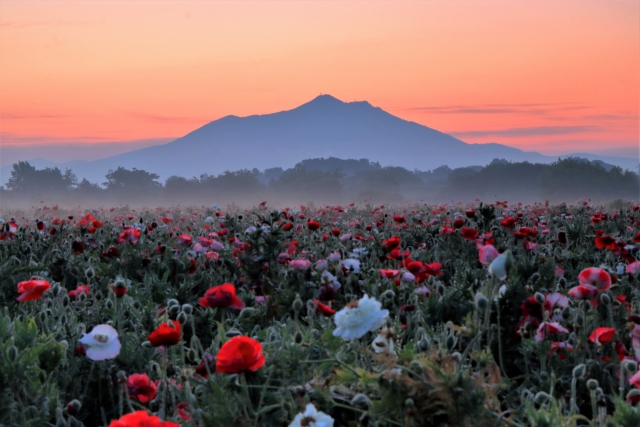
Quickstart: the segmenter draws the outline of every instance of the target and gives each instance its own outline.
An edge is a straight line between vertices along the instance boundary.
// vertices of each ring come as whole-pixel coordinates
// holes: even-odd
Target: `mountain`
[[[321,95],[309,102],[291,110],[276,113],[243,117],[227,116],[209,123],[178,139],[167,144],[154,146],[98,160],[52,164],[61,168],[70,167],[79,178],[86,178],[93,182],[102,183],[107,172],[120,166],[130,169],[134,167],[159,174],[162,182],[171,175],[190,177],[206,173],[213,175],[229,170],[281,167],[288,168],[305,159],[328,157],[347,159],[368,159],[383,166],[402,166],[410,169],[429,170],[444,165],[454,168],[475,165],[486,165],[496,158],[549,164],[558,158],[529,152],[498,144],[470,144],[428,127],[396,117],[366,102],[343,102],[330,95]],[[625,168],[636,168],[639,160],[589,155],[589,160],[598,160]],[[4,167],[0,177],[3,184],[8,178],[11,167]]]

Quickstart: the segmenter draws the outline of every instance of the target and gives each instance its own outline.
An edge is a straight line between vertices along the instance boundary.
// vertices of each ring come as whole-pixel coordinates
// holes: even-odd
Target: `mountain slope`
[[[451,136],[419,124],[401,119],[365,102],[345,103],[329,95],[322,95],[294,109],[277,113],[244,117],[228,116],[212,122],[168,144],[150,147],[99,160],[84,162],[74,162],[72,169],[78,177],[101,183],[108,170],[122,166],[129,169],[134,167],[156,173],[164,180],[172,175],[191,177],[205,173],[218,174],[226,170],[279,167],[288,168],[305,159],[333,156],[344,159],[366,158],[383,166],[403,166],[409,169],[430,170],[446,164],[452,168],[473,165],[486,165],[496,158],[518,161],[549,163],[558,159],[533,152],[526,152],[499,144],[467,144]],[[592,156],[597,159],[627,168],[635,167],[638,162],[631,159]],[[3,172],[2,183],[7,180]]]

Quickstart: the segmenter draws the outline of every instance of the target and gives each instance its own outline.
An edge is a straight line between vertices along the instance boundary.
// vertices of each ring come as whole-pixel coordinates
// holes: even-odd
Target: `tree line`
[[[592,162],[579,158],[560,159],[552,164],[534,164],[526,162],[512,162],[497,159],[485,167],[475,166],[453,169],[444,166],[429,171],[409,170],[403,167],[383,166],[365,159],[353,160],[329,159],[307,159],[288,169],[278,168],[229,171],[216,175],[203,174],[192,178],[172,176],[161,183],[157,174],[134,168],[130,170],[120,167],[107,173],[103,183],[92,183],[85,179],[79,181],[70,169],[62,171],[58,168],[37,169],[24,160],[15,164],[3,193],[26,194],[71,195],[75,197],[101,197],[109,195],[152,196],[183,203],[205,197],[228,201],[245,200],[276,195],[292,200],[331,202],[350,199],[396,202],[408,200],[463,202],[477,199],[524,201],[548,200],[560,202],[587,198],[604,201],[621,198],[636,200],[640,198],[640,182],[638,173],[598,162]]]

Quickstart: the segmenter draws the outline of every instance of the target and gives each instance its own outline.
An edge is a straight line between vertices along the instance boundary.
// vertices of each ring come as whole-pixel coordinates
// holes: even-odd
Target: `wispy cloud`
[[[31,120],[32,119],[57,119],[65,117],[69,117],[69,115],[55,114],[27,114],[5,113],[0,113],[0,120],[18,120],[27,119]]]
[[[197,123],[195,124],[204,123],[210,121],[210,119],[200,117],[178,116],[169,116],[150,113],[138,112],[124,112],[124,114],[138,118],[146,121],[155,122],[161,122],[184,123]]]
[[[591,108],[580,102],[565,102],[563,103],[522,103],[510,104],[506,103],[490,104],[458,105],[416,107],[404,108],[404,110],[419,111],[438,114],[531,114],[540,115],[554,113],[561,111],[577,110]]]
[[[466,131],[458,132],[448,132],[452,135],[458,137],[482,137],[489,136],[512,137],[544,136],[555,135],[567,135],[579,133],[589,133],[606,131],[605,129],[597,126],[538,126],[536,127],[526,127],[502,129]]]
[[[55,20],[41,20],[39,21],[0,21],[0,28],[24,28],[38,26],[54,25],[59,26],[64,26],[87,25],[94,23],[90,21],[77,21]]]

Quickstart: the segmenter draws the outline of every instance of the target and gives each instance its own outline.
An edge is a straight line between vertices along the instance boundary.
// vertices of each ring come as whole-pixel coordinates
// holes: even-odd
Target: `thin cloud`
[[[527,127],[503,129],[489,130],[466,131],[460,132],[448,132],[452,135],[458,137],[484,137],[489,136],[512,137],[544,136],[555,135],[567,135],[579,133],[586,133],[601,132],[606,129],[596,126],[539,126],[537,127]]]
[[[56,119],[65,117],[69,117],[68,115],[54,114],[26,114],[4,113],[0,113],[0,119],[5,120],[11,120],[34,119]]]
[[[404,110],[426,112],[440,114],[534,114],[539,115],[559,112],[564,111],[575,110],[591,108],[579,102],[566,102],[564,103],[524,103],[508,104],[504,103],[492,104],[462,105],[436,106],[416,107],[404,108]]]
[[[149,113],[137,112],[127,112],[123,114],[139,118],[146,121],[157,122],[187,123],[199,123],[206,122],[209,120],[200,117],[170,116]]]
[[[49,20],[43,20],[41,21],[21,21],[6,21],[0,22],[0,27],[9,28],[24,28],[38,26],[54,25],[65,26],[88,25],[93,23],[90,21],[69,21],[59,20],[55,21]]]

